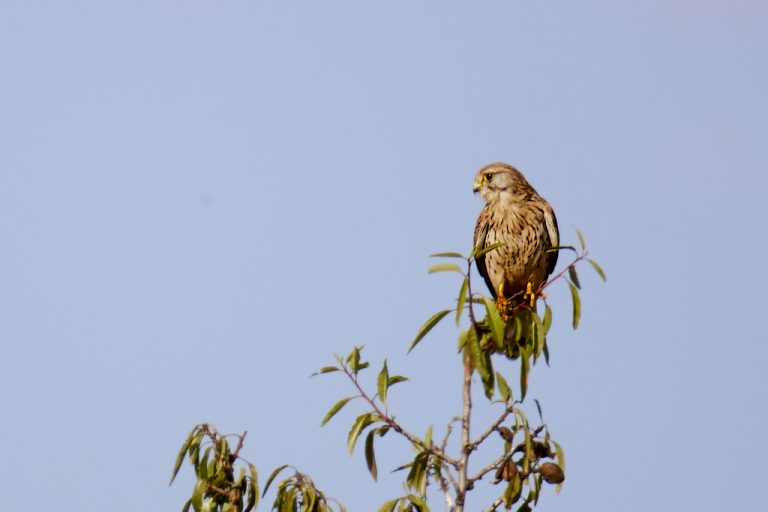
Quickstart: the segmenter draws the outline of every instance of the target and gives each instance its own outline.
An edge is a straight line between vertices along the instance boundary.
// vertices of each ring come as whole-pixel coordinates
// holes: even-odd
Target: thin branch
[[[493,512],[497,510],[499,506],[503,503],[504,499],[503,497],[499,497],[487,508],[485,512]]]
[[[470,442],[470,424],[472,404],[471,395],[471,385],[472,367],[468,349],[465,348],[464,357],[463,401],[461,448],[461,455],[460,464],[458,469],[459,485],[457,492],[455,512],[463,512],[466,494],[470,487],[470,482],[467,477],[468,473],[468,469],[469,457],[472,450]]]
[[[505,421],[508,416],[514,412],[514,407],[508,404],[505,410],[499,418],[479,437],[475,441],[471,443],[471,449],[474,450],[490,435]]]
[[[508,457],[514,453],[514,451],[509,451],[498,458],[493,462],[476,473],[476,474],[467,480],[473,484],[480,479],[488,473],[493,470],[498,468],[500,464],[506,461]]]
[[[559,279],[563,277],[570,267],[572,267],[579,262],[586,259],[588,253],[585,250],[582,254],[578,255],[573,261],[557,274],[541,285],[537,291],[536,295],[540,295],[540,293],[554,282]]]
[[[239,439],[235,449],[232,453],[231,456],[231,462],[233,462],[238,458],[240,450],[242,449],[244,443],[245,437],[246,437],[248,432],[244,431],[242,435],[237,437],[239,438]]]
[[[355,375],[354,376],[344,364],[342,368],[344,372],[352,382],[362,397],[370,406],[383,422],[390,426],[394,431],[405,437],[412,443],[454,467],[457,468],[461,462],[449,456],[440,449],[432,445],[428,445],[422,440],[416,436],[405,430],[390,416],[379,407],[375,402],[361,387]]]
[[[450,493],[450,489],[446,480],[441,470],[440,472],[436,472],[437,481],[440,488],[443,493],[446,504],[447,509],[450,510],[453,505],[453,499]],[[450,468],[444,465],[441,466],[446,472],[450,477]]]

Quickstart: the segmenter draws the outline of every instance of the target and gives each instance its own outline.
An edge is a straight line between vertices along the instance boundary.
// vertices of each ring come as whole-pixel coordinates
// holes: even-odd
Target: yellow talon
[[[524,298],[530,296],[530,307],[533,308],[534,306],[536,297],[534,292],[532,290],[532,286],[531,282],[528,282],[526,287],[526,291],[524,295]]]
[[[503,321],[508,321],[507,307],[508,309],[508,300],[504,297],[503,293],[504,283],[502,282],[499,286],[496,301],[496,307]]]

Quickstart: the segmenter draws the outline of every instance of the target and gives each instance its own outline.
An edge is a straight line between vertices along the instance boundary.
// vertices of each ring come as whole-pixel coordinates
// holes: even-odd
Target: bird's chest
[[[503,244],[499,249],[490,252],[487,256],[488,267],[494,269],[494,274],[503,274],[506,281],[525,281],[530,280],[538,274],[543,260],[540,256],[543,249],[543,234],[544,226],[541,218],[534,210],[518,209],[508,209],[502,211],[487,234],[486,245],[497,243]]]

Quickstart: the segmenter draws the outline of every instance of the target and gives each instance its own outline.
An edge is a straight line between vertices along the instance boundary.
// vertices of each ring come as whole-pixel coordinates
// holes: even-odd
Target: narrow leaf
[[[369,471],[375,482],[377,479],[377,470],[374,447],[374,435],[376,434],[376,430],[372,430],[367,433],[365,444],[365,452],[366,464]]]
[[[545,252],[552,252],[564,250],[570,250],[574,252],[574,253],[578,253],[578,252],[574,246],[554,246],[556,247],[552,247]]]
[[[505,378],[497,370],[496,377],[497,386],[502,399],[506,402],[510,402],[512,396],[512,392]]]
[[[483,297],[491,329],[495,344],[498,348],[502,348],[504,345],[504,324],[493,301],[487,297]]]
[[[581,289],[581,287],[576,270],[574,265],[570,265],[568,269],[569,276],[574,285],[579,289]]]
[[[552,320],[552,310],[549,305],[545,305],[545,308],[543,322],[544,333],[547,334],[551,326]]]
[[[432,266],[428,269],[428,273],[435,273],[439,272],[450,271],[457,272],[463,275],[463,273],[461,269],[458,265],[452,264],[440,263],[442,264],[437,264]]]
[[[386,358],[385,360],[382,369],[379,374],[377,380],[377,388],[379,399],[382,403],[386,404],[388,384],[389,382],[389,377]]]
[[[584,237],[580,229],[574,226],[582,251],[586,250],[586,245]]]
[[[412,504],[416,506],[419,512],[431,512],[426,502],[420,497],[412,494],[408,496],[408,497]]]
[[[406,376],[396,375],[389,378],[387,386],[390,387],[396,384],[402,382],[410,380]]]
[[[449,313],[452,311],[450,310],[442,310],[435,314],[426,321],[424,325],[420,328],[415,338],[409,347],[408,352],[410,352],[429,332],[433,327]]]
[[[538,399],[534,399],[534,400],[537,410],[541,423],[543,423],[543,419],[542,410],[540,403]]]
[[[598,263],[591,259],[587,259],[587,260],[598,274],[603,281],[607,281],[607,278],[605,273],[602,268]]]
[[[172,476],[169,483],[169,487],[172,484],[182,464],[187,451],[189,448],[194,438],[191,432],[185,441],[182,446],[177,456],[172,473]]]
[[[198,480],[197,481],[194,487],[193,492],[191,499],[191,503],[193,507],[196,512],[200,511],[202,504],[203,494],[207,486],[204,480]]]
[[[477,247],[472,251],[471,258],[477,259],[494,250],[504,245],[504,242],[499,242],[481,248]]]
[[[462,283],[459,293],[457,301],[456,316],[456,326],[460,326],[460,322],[467,296],[468,284],[469,280],[465,277]]]
[[[262,493],[262,498],[265,495],[272,482],[281,471],[288,467],[287,463],[278,467],[271,473],[265,484],[265,485],[264,489]]]
[[[521,353],[520,361],[521,361],[520,379],[521,397],[521,402],[525,397],[527,392],[528,384],[528,376],[530,369],[530,365],[527,354]]]
[[[348,450],[350,454],[352,454],[357,440],[360,434],[365,428],[378,419],[376,415],[372,413],[363,413],[355,421],[348,435]]]
[[[581,308],[579,294],[577,288],[573,284],[569,282],[569,286],[571,293],[573,305],[573,330],[577,329],[579,322],[580,318]]]
[[[339,368],[335,366],[325,366],[316,372],[312,373],[309,377],[313,377],[317,375],[340,371],[340,368]]]
[[[248,493],[247,504],[244,512],[248,512],[254,508],[258,505],[259,492],[258,481],[258,477],[257,473],[256,468],[252,463],[248,463],[250,476],[248,486]]]
[[[351,400],[356,397],[346,397],[338,402],[330,409],[321,422],[321,427],[328,423],[329,420],[337,413]]]
[[[441,252],[439,253],[435,253],[430,255],[430,257],[441,257],[456,258],[467,259],[463,255],[457,252]]]
[[[379,506],[378,512],[394,512],[396,506],[399,501],[399,497],[398,499],[390,500],[386,502],[380,507]]]
[[[564,452],[560,444],[554,441],[551,441],[555,448],[556,458],[556,462],[563,472],[565,471],[566,467],[565,457]],[[559,494],[562,488],[562,482],[557,484],[555,488],[556,493]]]

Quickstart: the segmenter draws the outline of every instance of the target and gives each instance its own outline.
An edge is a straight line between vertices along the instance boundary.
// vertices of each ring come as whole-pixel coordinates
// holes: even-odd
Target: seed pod
[[[518,471],[515,463],[510,456],[501,467],[497,471],[495,476],[497,480],[493,483],[498,483],[502,480],[511,481],[512,479]]]
[[[564,472],[557,464],[550,462],[545,462],[539,467],[539,472],[545,481],[551,484],[558,484],[563,482],[565,478]]]

